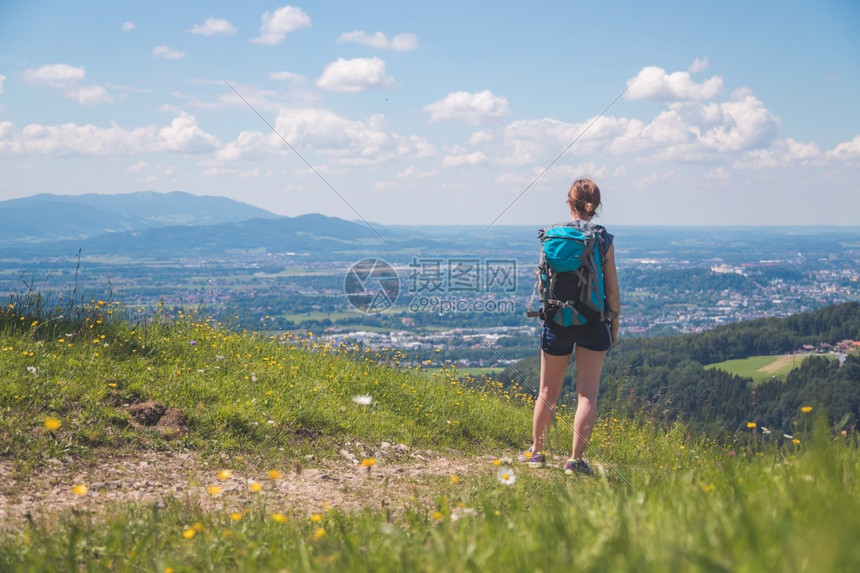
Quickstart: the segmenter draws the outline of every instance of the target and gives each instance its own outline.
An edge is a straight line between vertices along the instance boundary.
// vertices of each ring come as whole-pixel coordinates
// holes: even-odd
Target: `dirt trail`
[[[218,465],[201,460],[193,453],[147,452],[134,456],[107,459],[92,467],[82,467],[53,460],[46,467],[24,480],[13,482],[12,462],[0,462],[0,527],[16,527],[30,517],[37,519],[70,509],[84,513],[99,514],[114,503],[139,502],[162,505],[171,498],[213,511],[239,511],[258,502],[265,496],[267,512],[308,514],[321,512],[324,506],[350,511],[363,508],[400,507],[411,497],[422,498],[439,479],[455,475],[462,476],[478,472],[493,473],[492,456],[474,458],[453,454],[445,456],[425,451],[395,453],[392,448],[390,456],[376,458],[378,462],[369,470],[359,465],[357,457],[344,449],[336,461],[305,460],[306,469],[297,464],[290,468],[280,467],[281,477],[275,480],[266,476],[268,467],[253,471],[233,468],[226,464]],[[85,495],[75,495],[72,487],[78,484],[87,485]],[[223,469],[231,469],[230,477],[222,480],[216,475]],[[260,491],[253,492],[250,485],[260,483]],[[210,486],[217,486],[221,490],[213,496]]]

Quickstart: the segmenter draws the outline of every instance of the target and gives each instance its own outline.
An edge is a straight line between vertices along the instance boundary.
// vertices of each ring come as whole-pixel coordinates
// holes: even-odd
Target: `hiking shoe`
[[[546,465],[546,459],[545,455],[541,452],[534,452],[531,456],[528,461],[528,466],[531,468],[544,468]]]
[[[580,474],[581,475],[591,476],[595,474],[592,469],[585,459],[579,458],[581,459],[570,459],[565,466],[565,473],[568,475]]]
[[[532,456],[532,445],[526,450],[520,452],[517,457],[517,461],[521,463],[527,463]]]

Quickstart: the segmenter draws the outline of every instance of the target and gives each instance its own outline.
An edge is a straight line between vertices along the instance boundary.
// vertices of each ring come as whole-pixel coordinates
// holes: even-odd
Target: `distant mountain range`
[[[156,256],[172,257],[217,255],[233,250],[262,250],[266,252],[301,252],[323,257],[380,248],[389,254],[398,251],[417,254],[439,248],[458,247],[474,252],[473,242],[483,228],[479,227],[429,227],[369,225],[317,214],[285,217],[225,197],[199,196],[179,191],[167,193],[142,192],[114,195],[89,194],[76,196],[45,194],[0,202],[0,258],[11,259],[72,256],[80,250],[86,255]],[[477,248],[510,245],[520,239],[532,242],[534,232],[522,228],[496,226]]]
[[[164,193],[146,191],[114,195],[89,194],[76,196],[45,194],[0,202],[0,259],[21,259],[74,256],[80,249],[84,255],[154,256],[175,258],[218,255],[237,250],[256,250],[270,253],[297,252],[323,259],[374,252],[394,260],[428,255],[501,256],[538,251],[537,225],[420,225],[374,225],[315,214],[286,217],[225,197],[199,196],[179,191]],[[768,258],[791,258],[814,249],[834,253],[857,249],[860,227],[832,227],[823,235],[817,227],[612,227],[627,258],[697,257],[702,247],[720,250],[723,262],[731,263]]]
[[[101,194],[67,195],[43,194],[0,202],[0,243],[27,243],[68,239],[84,239],[110,232],[133,231],[176,225],[194,226],[238,222],[255,218],[275,220],[278,216],[266,210],[224,197],[198,196],[179,191],[164,193],[144,191],[124,194],[108,195]]]

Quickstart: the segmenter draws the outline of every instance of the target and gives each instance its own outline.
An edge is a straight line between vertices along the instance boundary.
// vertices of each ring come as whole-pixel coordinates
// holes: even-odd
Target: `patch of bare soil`
[[[27,519],[39,519],[70,510],[86,514],[101,515],[110,505],[134,502],[162,505],[171,498],[212,511],[239,511],[260,501],[265,496],[267,512],[308,514],[320,512],[325,507],[351,511],[367,508],[402,508],[408,498],[423,499],[438,478],[453,475],[463,476],[477,472],[493,473],[492,456],[469,458],[457,454],[443,455],[426,451],[411,451],[407,446],[384,443],[372,447],[358,443],[345,444],[336,460],[303,459],[289,468],[277,468],[282,475],[275,480],[267,477],[268,468],[254,464],[256,469],[238,469],[227,463],[218,464],[202,460],[192,452],[143,452],[133,457],[111,457],[89,467],[53,460],[43,469],[23,480],[13,481],[13,463],[0,461],[0,527],[18,527]],[[359,463],[369,452],[376,456],[376,464],[369,470]],[[73,490],[74,485],[86,485],[86,492],[81,495]],[[254,483],[261,484],[258,493],[251,490]],[[158,416],[161,421],[171,410],[166,410]],[[229,469],[230,476],[218,472]]]
[[[757,370],[758,372],[769,373],[775,372],[791,364],[795,357],[791,355],[782,355],[777,358],[771,363]]]
[[[123,407],[131,416],[130,424],[137,429],[147,427],[155,427],[166,435],[173,435],[187,432],[187,417],[182,410],[174,408],[168,408],[160,402],[150,400]]]

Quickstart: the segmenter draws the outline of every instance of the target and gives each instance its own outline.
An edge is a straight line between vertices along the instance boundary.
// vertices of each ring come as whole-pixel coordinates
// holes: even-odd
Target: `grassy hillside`
[[[135,323],[117,319],[118,308],[96,301],[62,317],[32,300],[15,302],[0,312],[0,472],[0,571],[110,571],[435,570],[710,570],[849,571],[860,567],[859,456],[854,434],[830,436],[818,411],[802,412],[804,423],[791,438],[767,434],[753,424],[729,443],[718,443],[679,424],[665,429],[617,412],[603,411],[589,453],[599,477],[565,476],[561,470],[570,442],[570,411],[562,406],[549,442],[550,468],[532,471],[511,460],[529,440],[532,402],[524,392],[492,383],[477,387],[459,381],[454,370],[432,373],[399,367],[397,355],[378,356],[352,348],[332,348],[314,340],[237,332],[160,308],[155,317]],[[163,427],[144,425],[142,404],[156,401],[184,415],[186,421]],[[170,474],[174,486],[157,500],[140,494],[158,474]],[[114,475],[97,483],[92,476]]]

